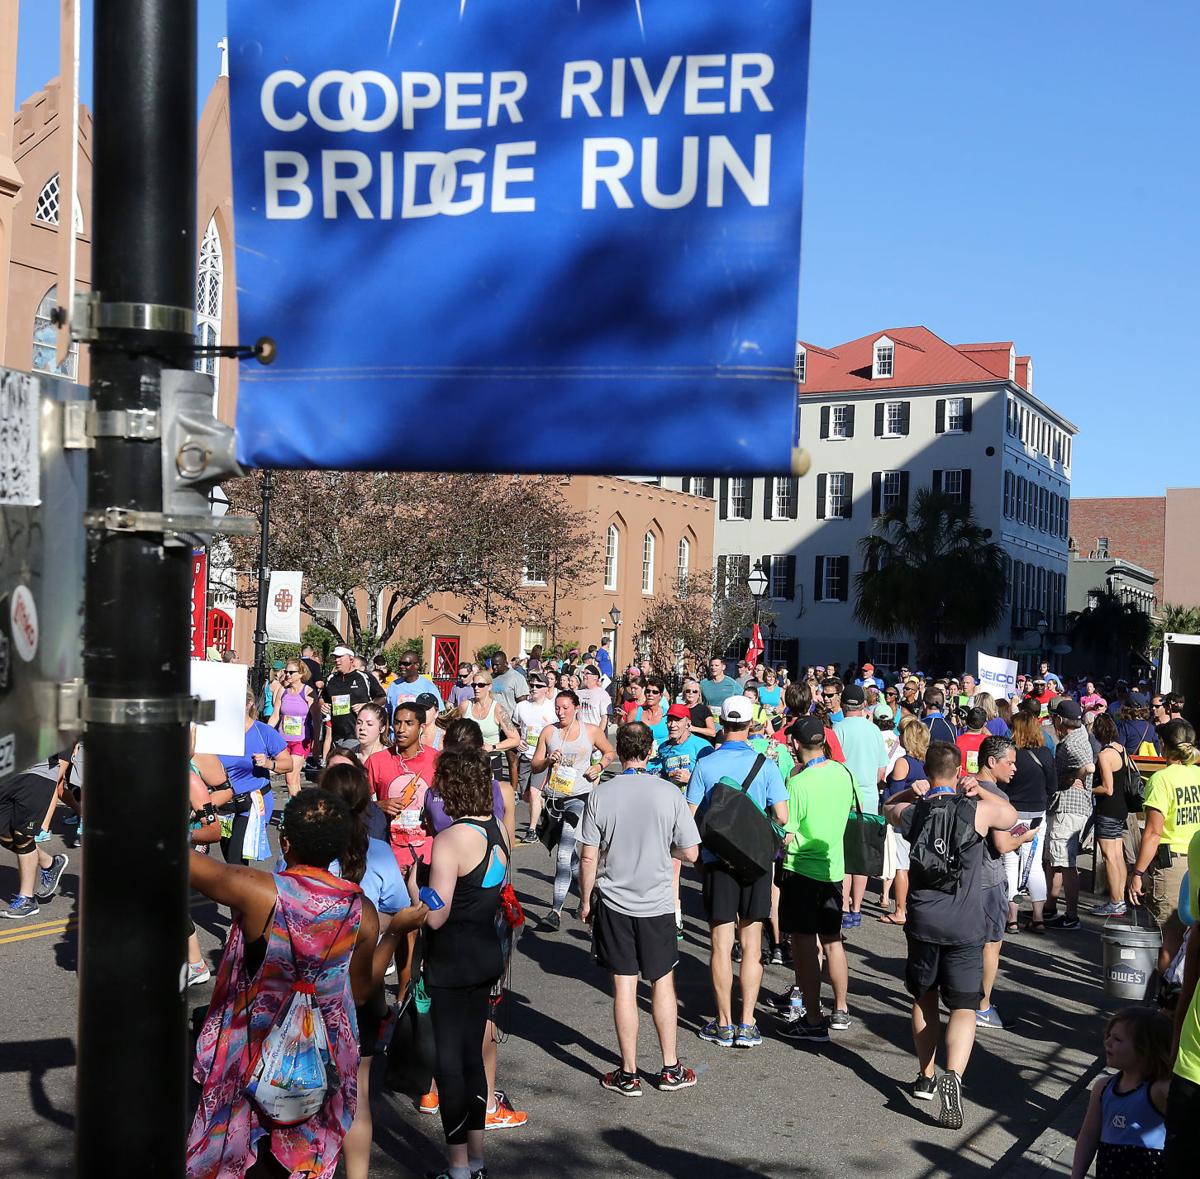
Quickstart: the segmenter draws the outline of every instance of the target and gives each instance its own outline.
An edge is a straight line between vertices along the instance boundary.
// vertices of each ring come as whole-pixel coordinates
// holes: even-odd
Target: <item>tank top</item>
[[[1125,760],[1125,751],[1118,741],[1105,747],[1106,751],[1117,752],[1121,755],[1121,766],[1112,773],[1113,785],[1113,793],[1109,795],[1096,795],[1095,814],[1123,822],[1127,818],[1128,810],[1125,793],[1128,779],[1128,770]],[[1098,771],[1094,779],[1094,784],[1099,784],[1100,779]],[[1113,748],[1114,743],[1118,748]]]
[[[564,729],[556,724],[547,729],[547,754],[561,751],[561,760],[558,765],[551,768],[543,788],[546,793],[559,798],[580,797],[590,793],[593,784],[583,777],[590,765],[593,746],[583,722],[577,718],[570,727],[578,727],[578,735],[570,740],[564,740]]]
[[[1101,1111],[1101,1135],[1097,1159],[1097,1179],[1149,1179],[1166,1174],[1163,1151],[1165,1147],[1165,1120],[1150,1100],[1148,1081],[1127,1093],[1120,1093],[1116,1087],[1120,1079],[1119,1073],[1109,1081],[1102,1094]]]
[[[287,742],[298,742],[303,741],[307,731],[307,724],[310,708],[306,701],[304,687],[297,691],[284,691],[280,701],[280,732]]]
[[[887,802],[890,798],[911,788],[915,782],[926,779],[926,773],[924,763],[911,754],[903,752],[899,755],[907,760],[908,768],[907,776],[903,779],[890,779],[885,783],[882,795],[882,801]]]
[[[483,834],[486,840],[486,848],[477,866],[457,880],[447,922],[439,929],[426,929],[425,976],[432,986],[459,988],[493,984],[500,978],[504,967],[502,948],[496,926],[501,890],[507,876],[508,847],[498,821],[494,817],[482,822],[459,818],[450,826],[464,824]]]
[[[669,736],[666,719],[666,708],[662,709],[662,715],[660,721],[656,723],[652,723],[645,718],[645,708],[640,706],[635,711],[634,720],[643,723],[651,730],[656,744],[661,747],[669,742]]]
[[[482,733],[484,745],[497,745],[501,739],[500,729],[496,717],[497,701],[493,700],[486,714],[481,718],[475,715],[472,707],[466,715],[475,721],[480,727]]]

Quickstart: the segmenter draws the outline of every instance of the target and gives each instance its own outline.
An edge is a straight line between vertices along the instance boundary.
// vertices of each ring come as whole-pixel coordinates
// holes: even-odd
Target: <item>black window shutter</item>
[[[816,513],[818,519],[826,519],[826,494],[827,476],[824,474],[819,474],[817,479],[816,490]]]
[[[795,595],[796,569],[796,556],[792,554],[782,558],[785,563],[784,568],[784,597],[789,601],[794,599]]]
[[[909,402],[903,402],[901,414],[901,434],[907,436],[910,431],[910,413],[911,407]]]
[[[936,403],[936,421],[935,430],[938,434],[945,432],[946,405],[946,399],[938,399]]]
[[[820,439],[828,439],[830,435],[830,406],[826,405],[821,407],[820,422]]]
[[[962,425],[962,432],[971,432],[972,426],[972,398],[963,398]]]
[[[846,438],[854,438],[855,416],[855,406],[850,404],[847,408],[846,427]]]
[[[727,574],[727,558],[724,554],[717,557],[717,597],[722,598],[727,596],[726,578]]]
[[[908,508],[909,486],[909,472],[904,471],[900,473],[900,504],[903,511],[906,515]]]
[[[871,655],[870,648],[870,640],[858,640],[858,652],[857,661],[860,667],[864,663],[868,661]]]
[[[968,468],[961,471],[962,503],[967,505],[971,505],[971,482],[972,470]]]
[[[885,403],[877,403],[875,407],[875,422],[874,431],[876,437],[880,437],[884,434],[885,416]]]
[[[815,559],[813,589],[813,601],[823,601],[823,564],[824,558],[816,555]]]
[[[943,474],[942,470],[934,470],[932,477],[932,489],[934,493],[941,493],[943,485]]]
[[[843,518],[848,519],[852,518],[853,512],[853,474],[847,472],[844,477],[844,494],[843,498],[844,508],[844,513]]]
[[[798,478],[792,476],[789,480],[789,509],[788,518],[793,519],[798,519],[798,497],[799,493]]]
[[[841,596],[839,600],[844,602],[849,600],[849,556],[841,556],[836,559],[839,565],[839,578],[841,586]]]
[[[872,506],[871,510],[872,518],[878,517],[881,513],[881,505],[882,473],[875,471],[872,475]]]
[[[729,482],[728,478],[722,477],[719,481],[719,489],[718,518],[723,520],[728,518],[728,511],[727,507],[728,501]]]
[[[767,476],[762,479],[763,487],[763,519],[768,520],[772,519],[772,506],[775,477]]]

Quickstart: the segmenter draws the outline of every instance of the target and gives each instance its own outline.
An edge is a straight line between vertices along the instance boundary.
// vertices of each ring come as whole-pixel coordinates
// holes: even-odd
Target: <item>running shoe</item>
[[[0,917],[12,919],[23,919],[37,914],[40,910],[35,898],[18,895],[13,898],[8,907],[0,910]]]
[[[698,1035],[700,1039],[715,1044],[720,1047],[732,1047],[735,1039],[735,1028],[731,1025],[720,1026],[714,1020],[707,1022],[699,1031]]]
[[[862,916],[861,912],[854,912],[851,914],[852,920],[852,928],[860,928],[862,921]]]
[[[1106,917],[1123,916],[1127,914],[1127,908],[1125,902],[1108,902],[1103,904],[1093,907],[1091,911],[1094,915]]]
[[[556,932],[560,930],[561,926],[561,913],[552,909],[543,918],[541,925],[544,930],[548,932]]]
[[[34,838],[35,843],[42,843],[50,841],[52,835],[50,831],[45,829],[41,829],[37,833]]]
[[[848,1012],[840,1010],[834,1010],[829,1017],[829,1030],[839,1032],[848,1030],[851,1025],[851,1021]]]
[[[485,1124],[485,1130],[494,1130],[523,1127],[528,1121],[528,1112],[514,1109],[509,1103],[505,1095],[500,1091],[496,1091],[496,1107],[486,1113]]]
[[[912,1085],[912,1095],[915,1099],[925,1101],[932,1101],[938,1090],[936,1077],[928,1077],[920,1073]]]
[[[842,929],[849,929],[854,927],[854,914],[850,912],[843,912],[841,922]]]
[[[71,813],[64,817],[63,822],[64,825],[70,827],[77,826],[80,820],[78,815]]]
[[[783,1027],[779,1033],[782,1038],[794,1041],[810,1043],[828,1043],[830,1038],[826,1021],[822,1019],[814,1023],[810,1023],[807,1018],[801,1018]]]
[[[782,945],[775,945],[772,949],[770,955],[770,964],[783,966],[784,962]]]
[[[533,844],[538,842],[538,836],[536,832],[533,828],[529,828],[518,837],[518,842],[524,845]]]
[[[941,1098],[941,1107],[938,1118],[938,1124],[947,1129],[961,1129],[964,1122],[961,1092],[962,1086],[960,1077],[954,1071],[947,1071],[938,1079],[937,1088]]]
[[[34,893],[37,901],[48,901],[54,896],[58,889],[62,875],[68,863],[68,857],[64,854],[57,854],[52,859],[51,867],[44,869],[39,869],[39,877],[38,886]]]
[[[1006,1030],[1000,1015],[993,1005],[985,1010],[976,1010],[976,1029]]]
[[[735,939],[731,953],[731,960],[735,963],[740,963],[742,960],[742,948],[740,942]]]
[[[756,1023],[738,1025],[734,1038],[734,1047],[748,1049],[762,1044],[762,1037]]]
[[[417,1108],[419,1113],[424,1114],[437,1115],[440,1109],[440,1101],[437,1091],[430,1091],[420,1097]]]
[[[187,986],[190,987],[204,984],[211,980],[211,972],[207,964],[202,961],[197,963],[188,962],[187,973]]]
[[[690,1068],[684,1067],[681,1063],[677,1063],[673,1066],[669,1067],[664,1066],[655,1081],[656,1088],[662,1091],[673,1091],[694,1086],[696,1082],[696,1073]]]
[[[684,925],[682,919],[677,919],[675,928],[677,941],[684,941]]]
[[[1077,930],[1082,926],[1079,919],[1076,915],[1064,914],[1047,921],[1045,923],[1048,928],[1064,930]]]
[[[642,1096],[641,1078],[635,1073],[626,1073],[619,1069],[601,1076],[601,1085],[606,1089],[628,1097],[638,1097]]]

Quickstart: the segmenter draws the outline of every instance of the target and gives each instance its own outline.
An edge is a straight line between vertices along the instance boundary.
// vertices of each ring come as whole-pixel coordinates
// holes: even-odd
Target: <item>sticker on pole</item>
[[[641,473],[787,472],[798,433],[794,374],[811,0],[390,0],[334,5],[321,0],[229,0],[230,92],[241,336],[274,338],[278,357],[271,366],[242,365],[238,407],[239,458],[257,467]]]
[[[39,638],[38,621],[36,603],[30,590],[25,585],[17,585],[11,594],[10,619],[13,646],[21,659],[26,662],[32,662],[36,656]]]

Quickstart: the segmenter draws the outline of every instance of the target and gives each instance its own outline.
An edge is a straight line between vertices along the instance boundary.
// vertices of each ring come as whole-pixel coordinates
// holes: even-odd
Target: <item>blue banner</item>
[[[274,0],[229,0],[230,68],[240,342],[274,337],[279,355],[273,366],[242,365],[237,416],[240,459],[257,467],[668,474],[786,472],[796,439],[795,350],[811,0]]]

